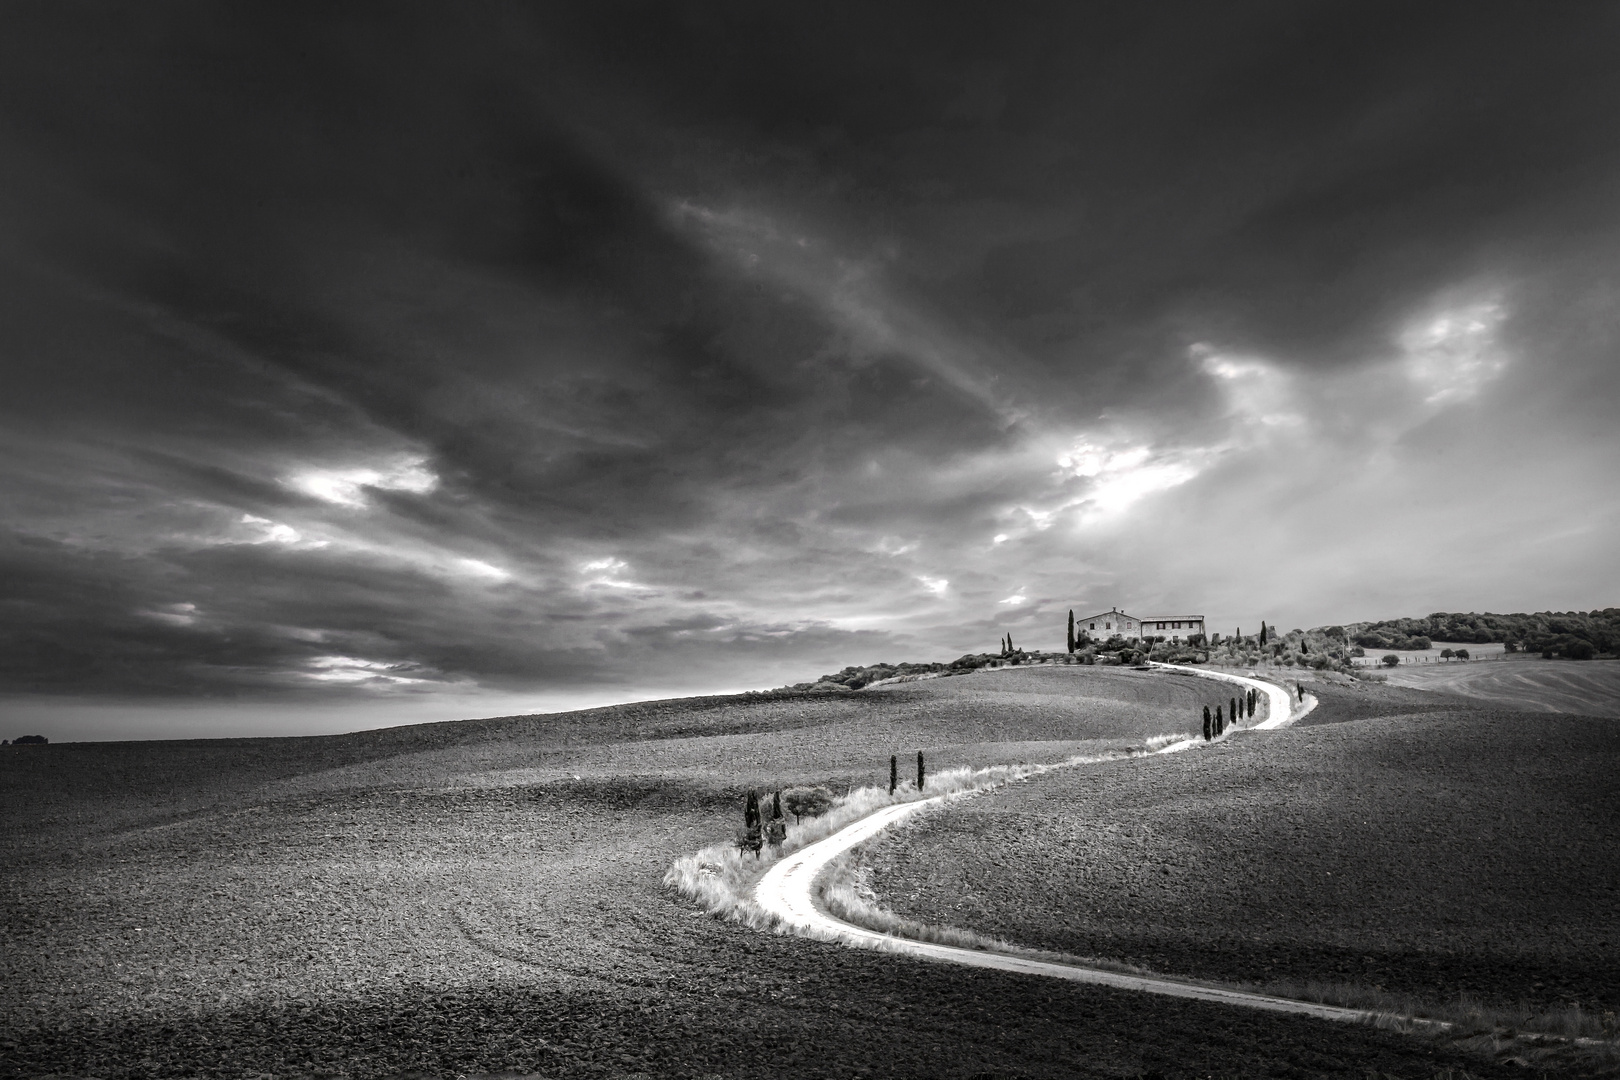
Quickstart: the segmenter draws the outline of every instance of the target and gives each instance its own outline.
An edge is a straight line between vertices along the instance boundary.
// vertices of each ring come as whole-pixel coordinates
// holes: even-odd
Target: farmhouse
[[[1105,639],[1116,635],[1126,638],[1162,637],[1172,641],[1180,641],[1192,636],[1205,633],[1204,615],[1154,615],[1138,617],[1116,609],[1110,611],[1076,620],[1075,627],[1077,636],[1083,632],[1090,637]]]

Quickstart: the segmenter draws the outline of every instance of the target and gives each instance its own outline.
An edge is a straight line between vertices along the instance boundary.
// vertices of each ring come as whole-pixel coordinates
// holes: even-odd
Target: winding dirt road
[[[1301,1014],[1329,1020],[1358,1022],[1375,1018],[1369,1012],[1161,978],[1126,974],[1109,970],[912,940],[879,933],[835,918],[819,908],[814,901],[816,880],[833,860],[897,822],[926,807],[958,796],[944,796],[884,807],[820,841],[787,856],[770,869],[755,886],[754,901],[806,936],[856,947],[874,948],[933,960],[1286,1013]],[[1260,680],[1159,663],[1161,669],[1255,688],[1268,695],[1269,715],[1256,729],[1274,729],[1289,725],[1316,706],[1310,695],[1296,712],[1287,689]],[[1197,740],[1185,740],[1166,746],[1156,753],[1181,752],[1199,745]]]

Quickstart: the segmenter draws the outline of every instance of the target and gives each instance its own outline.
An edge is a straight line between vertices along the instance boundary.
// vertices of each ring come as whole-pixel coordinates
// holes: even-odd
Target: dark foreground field
[[[1199,688],[1167,677],[1082,668],[969,676],[847,697],[659,703],[566,716],[471,722],[317,739],[8,748],[1,761],[0,1074],[116,1077],[453,1076],[508,1070],[552,1076],[766,1077],[1367,1076],[1429,1078],[1454,1067],[1478,1076],[1518,1076],[1518,1071],[1398,1034],[940,966],[748,931],[699,915],[659,885],[672,858],[732,833],[743,787],[801,781],[866,783],[885,774],[888,754],[924,748],[938,765],[1053,758],[1183,726]]]
[[[1399,687],[1319,688],[1323,703],[1310,727],[1240,734],[1223,745],[1142,761],[1063,772],[932,814],[873,848],[874,886],[889,907],[920,921],[969,927],[1024,944],[1132,962],[1164,973],[1242,982],[1343,981],[1445,1003],[1464,995],[1485,1003],[1620,1010],[1620,849],[1614,842],[1620,810],[1620,720],[1502,712]]]

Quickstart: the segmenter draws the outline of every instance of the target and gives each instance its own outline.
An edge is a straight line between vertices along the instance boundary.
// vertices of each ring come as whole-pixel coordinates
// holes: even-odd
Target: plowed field
[[[659,883],[670,860],[733,833],[744,786],[823,780],[839,785],[886,778],[888,753],[923,748],[935,764],[1055,757],[1188,725],[1185,679],[1081,669],[955,678],[847,696],[662,702],[566,716],[466,722],[320,739],[8,747],[0,760],[0,1074],[120,1077],[460,1076],[506,1069],[552,1077],[998,1077],[1292,1075],[1432,1077],[1441,1067],[1465,1067],[1475,1076],[1514,1076],[1516,1072],[1400,1035],[934,965],[749,931],[698,915]]]
[[[1255,982],[1284,978],[1348,981],[1443,1001],[1465,994],[1493,1002],[1620,1008],[1620,850],[1611,842],[1620,808],[1620,721],[1454,709],[1421,714],[1399,699],[1417,692],[1380,689],[1369,696],[1343,690],[1347,702],[1388,709],[1390,716],[1237,737],[1226,744],[1162,758],[1062,772],[931,814],[874,846],[875,888],[892,909],[923,922],[969,927],[1022,944],[1132,962],[1166,974]]]
[[[1521,711],[1620,717],[1620,661],[1606,660],[1591,661],[1545,660],[1533,656],[1485,662],[1469,662],[1391,669],[1387,674],[1391,684],[1462,696]]]

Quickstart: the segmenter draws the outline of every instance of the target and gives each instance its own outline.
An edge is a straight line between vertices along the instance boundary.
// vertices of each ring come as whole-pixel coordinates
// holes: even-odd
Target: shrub
[[[824,787],[793,787],[781,793],[781,804],[786,811],[794,815],[797,823],[802,823],[803,816],[818,817],[832,807],[835,795]]]
[[[1596,651],[1590,642],[1582,640],[1575,640],[1564,646],[1563,651],[1564,655],[1572,659],[1581,660],[1589,660],[1593,658]]]
[[[48,738],[40,735],[26,735],[15,738],[14,745],[26,745],[30,744],[39,745],[43,745],[48,743]]]
[[[1504,653],[1516,653],[1519,651],[1519,647],[1516,642],[1508,641],[1504,644]]]
[[[1400,657],[1395,654],[1388,654],[1383,657],[1381,662],[1387,667],[1393,667],[1399,665],[1400,661]]]

